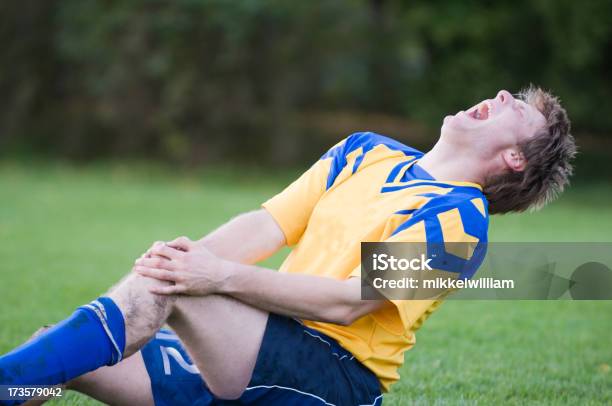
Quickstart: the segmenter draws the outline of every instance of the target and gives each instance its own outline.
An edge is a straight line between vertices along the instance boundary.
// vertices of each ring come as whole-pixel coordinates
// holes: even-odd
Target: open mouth
[[[492,105],[490,101],[484,101],[477,105],[468,111],[467,115],[474,119],[479,120],[484,120],[488,119],[492,112]]]

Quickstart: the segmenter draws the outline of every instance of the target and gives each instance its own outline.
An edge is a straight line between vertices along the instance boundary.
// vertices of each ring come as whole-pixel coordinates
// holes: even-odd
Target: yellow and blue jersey
[[[288,244],[295,247],[281,266],[280,272],[309,274],[343,280],[360,274],[360,242],[390,242],[394,241],[428,243],[467,243],[473,247],[486,243],[488,224],[487,202],[479,185],[468,182],[437,181],[418,165],[422,152],[379,134],[367,132],[353,134],[332,148],[304,174],[280,193],[263,204],[282,229]],[[306,325],[333,338],[376,374],[384,390],[399,379],[398,369],[404,361],[403,353],[415,344],[415,332],[423,322],[441,303],[441,298],[427,300],[389,300],[380,309],[361,318],[347,327],[329,323],[305,321]],[[452,269],[459,270],[459,278],[471,278],[482,260],[474,257],[471,250],[468,254],[447,252],[444,258],[464,262]]]

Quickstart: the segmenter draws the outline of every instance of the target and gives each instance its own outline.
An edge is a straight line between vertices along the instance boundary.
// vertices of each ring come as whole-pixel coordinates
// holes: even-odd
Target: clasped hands
[[[230,262],[216,256],[201,243],[192,241],[186,237],[180,237],[167,243],[160,241],[154,243],[151,248],[136,261],[132,270],[141,275],[163,281],[172,282],[172,284],[155,286],[149,289],[152,293],[160,295],[173,295],[177,294],[194,295],[206,295],[220,292],[229,275],[231,267]]]

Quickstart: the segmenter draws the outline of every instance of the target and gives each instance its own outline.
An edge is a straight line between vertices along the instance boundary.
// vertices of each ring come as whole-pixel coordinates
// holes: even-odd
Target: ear
[[[526,165],[526,161],[524,156],[521,151],[516,148],[510,148],[502,151],[502,158],[507,166],[512,170],[516,172],[520,172],[524,170]]]

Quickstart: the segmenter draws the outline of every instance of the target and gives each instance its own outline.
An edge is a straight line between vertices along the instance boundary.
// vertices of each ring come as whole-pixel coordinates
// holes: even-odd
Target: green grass
[[[155,240],[185,235],[196,238],[239,212],[255,208],[288,180],[287,176],[269,176],[262,172],[210,171],[191,175],[144,165],[102,165],[84,168],[48,164],[30,165],[0,162],[0,295],[3,305],[0,311],[0,353],[5,352],[25,339],[41,325],[61,319],[78,306],[103,292],[129,270],[134,259]],[[468,302],[450,301],[434,314],[418,334],[418,345],[407,353],[401,380],[385,398],[385,405],[424,404],[562,404],[575,405],[612,404],[612,302]],[[492,218],[491,241],[610,241],[612,224],[612,191],[608,184],[572,188],[562,199],[540,213]],[[81,395],[71,394],[61,404],[95,404]],[[279,265],[280,255],[268,261],[269,265]]]

